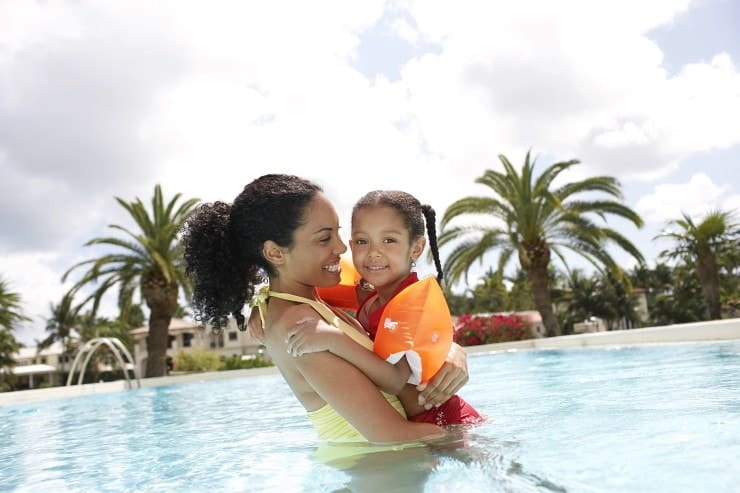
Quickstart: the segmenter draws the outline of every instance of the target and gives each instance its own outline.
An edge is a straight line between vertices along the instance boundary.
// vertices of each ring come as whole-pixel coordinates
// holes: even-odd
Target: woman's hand
[[[469,379],[467,367],[467,354],[463,348],[456,343],[452,343],[451,347],[446,360],[441,368],[429,382],[420,384],[417,388],[420,392],[418,398],[419,404],[430,410],[434,406],[438,406],[446,401],[460,390]]]
[[[295,357],[308,353],[324,351],[331,351],[333,344],[334,338],[343,336],[343,332],[339,329],[329,324],[319,317],[310,316],[297,321],[294,327],[288,330],[286,340],[288,353]]]

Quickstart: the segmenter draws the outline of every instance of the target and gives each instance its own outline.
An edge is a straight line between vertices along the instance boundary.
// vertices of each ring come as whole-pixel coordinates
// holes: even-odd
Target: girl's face
[[[315,197],[308,203],[303,213],[303,224],[296,229],[293,234],[293,246],[283,252],[283,263],[278,268],[279,275],[277,281],[281,290],[296,292],[308,291],[316,287],[330,287],[340,283],[340,269],[339,265],[340,255],[348,249],[339,236],[338,216],[333,206],[323,193],[317,193]]]
[[[350,244],[355,267],[362,277],[380,291],[392,290],[410,274],[412,262],[420,256],[426,243],[423,236],[412,241],[408,230],[401,215],[391,207],[382,206],[363,207],[355,212],[352,219],[352,235]]]

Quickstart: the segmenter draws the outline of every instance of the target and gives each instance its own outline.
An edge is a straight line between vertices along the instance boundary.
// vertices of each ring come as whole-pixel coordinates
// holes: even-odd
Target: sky
[[[103,252],[83,245],[90,238],[115,234],[108,224],[134,225],[114,198],[150,200],[155,184],[161,184],[166,198],[178,193],[206,201],[231,201],[249,181],[270,172],[298,174],[318,182],[337,206],[344,231],[349,230],[349,212],[355,200],[372,189],[404,189],[442,213],[455,199],[488,191],[473,181],[487,169],[501,169],[497,155],[504,154],[518,167],[530,149],[540,170],[556,161],[581,160],[563,181],[608,174],[620,180],[625,202],[646,220],[642,229],[616,221],[609,223],[636,243],[649,263],[671,244],[652,239],[683,212],[699,220],[709,209],[740,209],[740,3],[731,0],[469,1],[325,1],[217,2],[193,1],[129,2],[0,0],[0,274],[21,297],[23,310],[33,320],[17,329],[15,336],[26,345],[44,337],[45,320],[75,277],[63,284],[60,277],[72,265]],[[635,262],[617,249],[613,254],[625,268]],[[472,269],[471,282],[488,266]]]

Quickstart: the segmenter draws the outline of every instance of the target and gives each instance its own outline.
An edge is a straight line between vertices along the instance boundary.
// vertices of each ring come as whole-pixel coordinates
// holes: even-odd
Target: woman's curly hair
[[[353,207],[352,216],[353,220],[356,212],[362,208],[376,206],[385,206],[394,209],[402,218],[412,241],[419,237],[423,237],[425,233],[425,221],[430,248],[437,272],[437,281],[442,282],[443,273],[438,246],[436,228],[436,213],[430,205],[423,204],[411,194],[402,191],[388,190],[377,190],[369,192],[359,199]]]
[[[293,243],[293,232],[303,223],[303,213],[306,206],[322,188],[311,182],[293,175],[267,174],[249,183],[231,204],[220,202],[201,204],[184,225],[182,240],[187,273],[192,281],[195,319],[202,323],[210,323],[217,333],[227,324],[229,315],[234,315],[240,330],[244,330],[244,316],[241,311],[245,302],[253,297],[256,286],[266,281],[268,276],[275,274],[274,267],[261,255],[264,241],[271,240],[281,246],[290,248]]]

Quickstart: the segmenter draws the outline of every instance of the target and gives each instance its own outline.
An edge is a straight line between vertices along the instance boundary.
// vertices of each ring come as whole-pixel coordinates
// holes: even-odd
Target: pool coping
[[[492,353],[507,351],[594,347],[678,343],[714,342],[740,340],[740,318],[636,329],[570,335],[548,338],[533,339],[477,346],[465,347],[467,354]],[[0,407],[39,401],[123,391],[127,389],[125,379],[113,382],[106,382],[8,392],[0,393]],[[276,367],[194,373],[145,379],[141,379],[141,388],[153,387],[236,378],[279,373]]]

